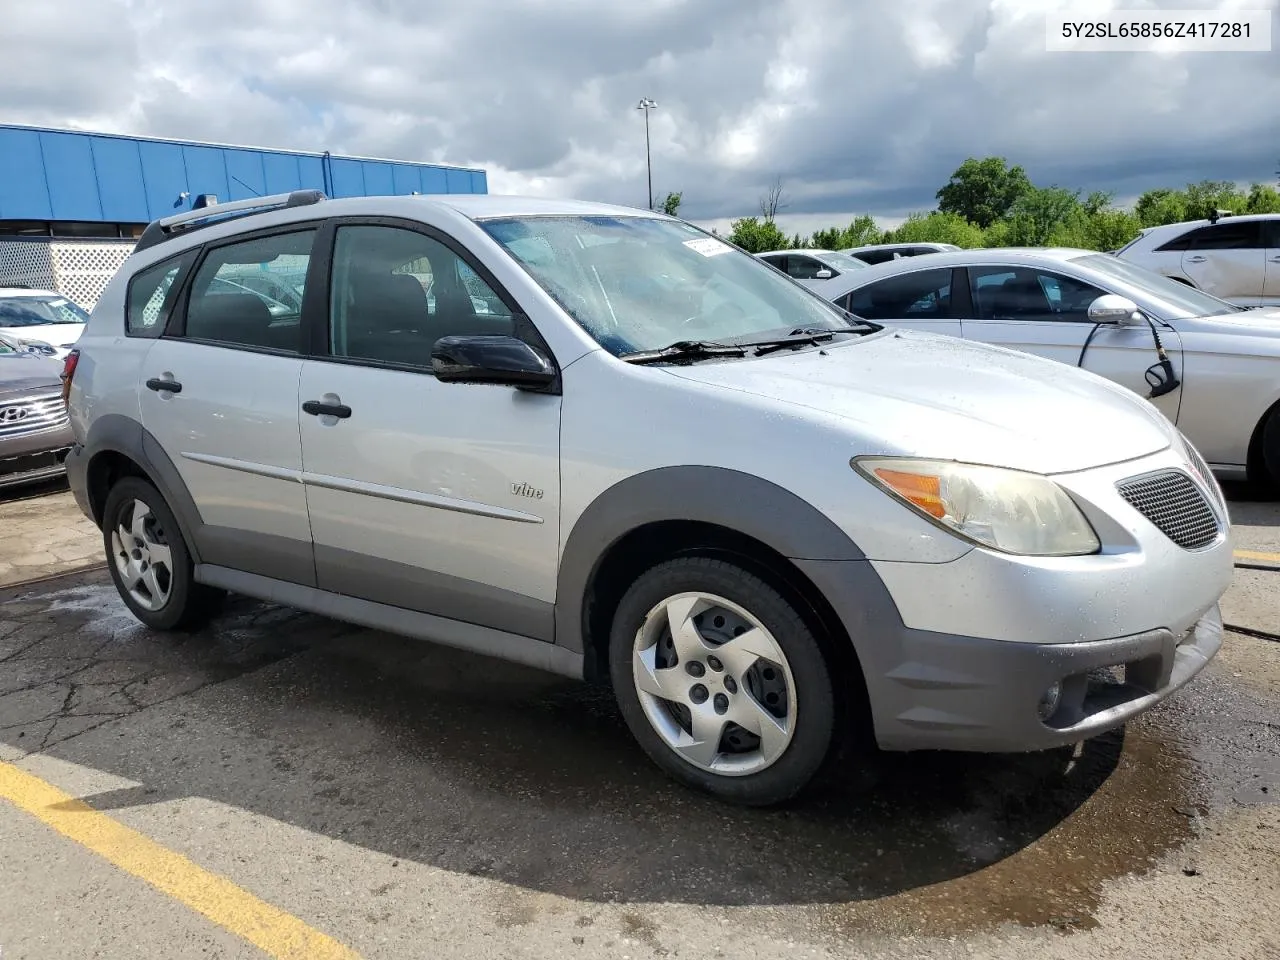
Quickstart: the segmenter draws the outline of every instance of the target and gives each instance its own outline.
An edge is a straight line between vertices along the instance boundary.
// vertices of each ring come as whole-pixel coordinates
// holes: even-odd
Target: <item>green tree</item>
[[[1009,242],[1019,246],[1041,246],[1047,244],[1055,232],[1060,230],[1074,219],[1087,214],[1079,199],[1079,193],[1055,186],[1044,188],[1033,188],[1021,196],[1011,209],[1009,220]]]
[[[745,217],[731,222],[731,235],[726,239],[750,253],[758,253],[787,248],[788,239],[772,220],[762,220],[757,217]]]
[[[678,212],[682,201],[682,192],[668,192],[661,205],[662,212],[667,215],[673,217],[678,216]]]
[[[967,248],[983,246],[983,231],[974,224],[958,214],[935,211],[931,213],[913,213],[900,227],[885,233],[880,242],[893,243],[910,243],[929,242],[950,243]]]
[[[1244,205],[1244,211],[1251,214],[1266,213],[1280,213],[1280,190],[1269,185],[1253,183]]]
[[[984,229],[1007,215],[1016,202],[1034,188],[1022,166],[1009,167],[1004,157],[987,157],[981,160],[971,157],[965,160],[936,195],[939,212],[954,214]]]
[[[1166,188],[1159,188],[1145,191],[1136,202],[1134,212],[1143,227],[1148,227],[1180,222],[1188,219],[1186,197],[1182,191]]]
[[[813,247],[819,249],[840,250],[879,242],[883,233],[870,215],[860,215],[845,228],[833,227],[817,231],[812,235],[811,242]]]
[[[1230,210],[1237,213],[1242,211],[1246,202],[1245,196],[1238,191],[1235,184],[1229,181],[1216,181],[1207,180],[1192,184],[1188,184],[1185,191],[1187,219],[1195,220],[1207,218],[1216,210]]]

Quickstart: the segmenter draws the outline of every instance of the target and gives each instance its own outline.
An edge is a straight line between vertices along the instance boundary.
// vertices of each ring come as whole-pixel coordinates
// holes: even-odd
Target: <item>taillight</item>
[[[61,390],[62,400],[65,407],[69,402],[69,395],[73,376],[77,366],[80,353],[78,349],[72,349],[64,360],[64,367],[61,376],[62,385]]]

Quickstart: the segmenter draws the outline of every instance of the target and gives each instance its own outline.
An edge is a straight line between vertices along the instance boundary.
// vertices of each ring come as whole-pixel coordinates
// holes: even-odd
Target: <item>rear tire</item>
[[[225,592],[195,583],[193,562],[175,516],[158,490],[145,479],[130,476],[120,480],[110,489],[103,511],[103,536],[109,571],[122,599],[136,618],[152,629],[165,631],[191,629],[204,624],[217,611]]]
[[[674,779],[727,801],[752,806],[776,805],[799,794],[819,772],[832,742],[836,719],[830,668],[813,633],[797,610],[766,582],[733,564],[709,558],[687,557],[664,562],[645,572],[624,595],[614,616],[609,648],[611,680],[620,709],[633,735],[651,758]]]
[[[1280,496],[1280,406],[1270,413],[1261,433],[1260,453],[1262,465],[1264,469],[1266,486],[1271,494]]]

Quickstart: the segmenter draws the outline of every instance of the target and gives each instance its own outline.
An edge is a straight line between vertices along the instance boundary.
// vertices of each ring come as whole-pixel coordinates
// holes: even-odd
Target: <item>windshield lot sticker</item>
[[[726,253],[733,249],[731,246],[713,238],[699,238],[683,242],[685,246],[701,254],[706,257],[710,257]]]

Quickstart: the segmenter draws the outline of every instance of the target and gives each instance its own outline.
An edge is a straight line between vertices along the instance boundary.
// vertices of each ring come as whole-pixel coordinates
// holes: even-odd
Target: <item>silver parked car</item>
[[[804,249],[766,252],[755,255],[821,295],[847,273],[865,268],[866,264],[859,260],[837,252],[825,250]]]
[[[860,317],[1024,351],[1094,372],[1146,397],[1187,436],[1221,478],[1262,480],[1280,488],[1280,309],[1246,309],[1107,254],[1079,249],[975,249],[935,255],[923,260],[901,260],[867,269],[829,294],[835,302]]]
[[[72,444],[72,434],[62,392],[62,363],[31,352],[28,344],[0,333],[0,489],[61,476],[65,471],[64,460]]]
[[[208,617],[222,590],[246,594],[611,685],[628,726],[649,756],[678,780],[734,801],[765,805],[794,795],[813,777],[847,718],[867,718],[860,731],[886,749],[1029,750],[1076,742],[1122,723],[1186,684],[1220,648],[1219,600],[1233,573],[1227,514],[1215,481],[1176,428],[1128,391],[1060,364],[924,333],[887,329],[852,317],[765,264],[687,223],[647,212],[588,203],[481,196],[326,199],[310,191],[185,213],[152,225],[99,302],[72,362],[69,401],[77,444],[67,462],[78,503],[101,529],[111,572],[126,607],[153,629],[183,628]],[[306,271],[297,315],[274,315],[258,297],[216,292],[216,281],[248,264],[298,266]]]

